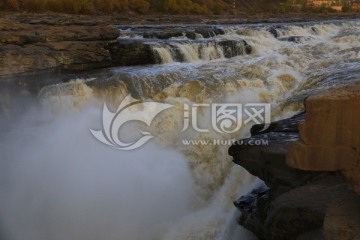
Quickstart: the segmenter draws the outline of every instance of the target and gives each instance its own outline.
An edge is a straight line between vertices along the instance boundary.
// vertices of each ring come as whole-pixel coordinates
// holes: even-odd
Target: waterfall
[[[46,86],[29,100],[28,85],[19,85],[15,92],[0,95],[1,115],[8,119],[1,127],[0,149],[1,157],[0,177],[3,191],[0,197],[0,226],[2,239],[21,240],[70,240],[97,239],[110,240],[122,238],[130,240],[158,239],[169,240],[197,239],[202,240],[254,239],[253,235],[235,223],[236,213],[232,201],[260,182],[243,169],[233,163],[227,153],[229,145],[192,144],[186,146],[182,140],[232,140],[248,136],[251,124],[245,125],[237,132],[226,134],[215,131],[211,123],[211,108],[200,108],[197,117],[200,128],[208,128],[209,132],[198,132],[191,128],[182,132],[187,107],[195,104],[232,103],[271,103],[271,120],[288,117],[303,109],[302,99],[313,92],[359,80],[360,22],[345,21],[323,23],[264,25],[240,25],[222,26],[223,31],[212,30],[212,34],[201,33],[203,38],[191,38],[190,30],[200,32],[197,26],[172,27],[185,34],[169,34],[168,38],[144,37],[138,26],[126,26],[123,36],[128,38],[136,34],[137,47],[142,44],[147,46],[146,53],[154,54],[157,64],[152,64],[108,69],[105,75],[102,71],[88,72],[60,83]],[[148,144],[131,152],[119,151],[97,141],[90,133],[90,129],[101,129],[104,102],[113,113],[129,94],[141,102],[155,102],[173,105],[156,117],[149,126],[135,121],[129,122],[120,129],[120,135],[129,140],[136,139],[145,132],[155,137]],[[291,41],[291,36],[312,36],[302,41]],[[172,29],[168,26],[152,26],[147,28],[147,32],[154,28]],[[278,37],[271,33],[270,27],[275,28]]]
[[[173,58],[173,54],[171,53],[171,49],[169,49],[169,46],[165,47],[159,46],[153,46],[152,49],[157,55],[158,58],[161,63],[165,64],[174,62]]]
[[[165,64],[175,62],[185,62],[190,63],[200,61],[212,61],[210,60],[229,58],[246,54],[249,54],[251,51],[251,47],[244,41],[235,41],[228,40],[224,41],[219,41],[211,42],[213,41],[193,42],[178,42],[174,43],[162,44],[150,45],[157,58],[159,63]]]

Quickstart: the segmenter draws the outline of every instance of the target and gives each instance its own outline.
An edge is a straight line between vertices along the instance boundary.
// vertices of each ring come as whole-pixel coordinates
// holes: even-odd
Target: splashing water
[[[184,113],[184,103],[272,103],[272,120],[290,116],[303,108],[301,100],[308,95],[328,88],[350,83],[359,79],[360,24],[356,21],[346,22],[295,24],[284,24],[276,29],[279,38],[275,38],[268,30],[270,26],[220,26],[225,34],[214,36],[206,43],[195,40],[174,39],[153,44],[153,50],[162,58],[161,65],[113,68],[106,77],[94,77],[46,86],[38,93],[38,97],[20,106],[10,103],[12,98],[3,93],[0,102],[7,115],[12,116],[8,106],[17,107],[21,110],[18,119],[5,127],[0,139],[1,168],[0,223],[1,238],[8,240],[119,239],[135,240],[152,239],[224,239],[255,239],[253,235],[236,224],[237,213],[231,202],[260,182],[239,166],[234,166],[227,154],[228,145],[183,145],[183,139],[211,140],[216,139],[226,140],[247,137],[251,125],[244,125],[239,132],[224,135],[214,131],[199,133],[191,129],[182,132]],[[101,108],[104,101],[115,109],[128,94],[138,99],[171,104],[175,106],[160,114],[146,130],[157,138],[136,151],[122,152],[103,145],[91,136],[90,130],[101,127]],[[225,59],[223,50],[217,43],[225,40],[246,41],[252,48],[252,53]],[[121,133],[134,138],[144,126],[138,123],[125,125]],[[205,108],[199,114],[199,122],[204,126],[210,126],[210,112]],[[124,38],[140,37],[134,34],[130,28]],[[301,36],[296,42],[283,39],[290,36]]]

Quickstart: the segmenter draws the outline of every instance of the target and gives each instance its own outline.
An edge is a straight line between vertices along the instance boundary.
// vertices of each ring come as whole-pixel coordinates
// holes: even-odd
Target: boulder
[[[186,32],[186,37],[193,40],[197,39],[197,34],[194,32]]]
[[[227,58],[235,57],[236,56],[248,54],[251,54],[252,50],[252,47],[244,40],[238,41],[230,40],[226,40],[224,41],[220,41],[218,44],[222,47],[224,55]]]
[[[268,32],[272,34],[275,38],[278,38],[279,36],[279,34],[277,30],[275,29],[277,28],[271,27],[268,29]]]
[[[250,193],[240,197],[237,201],[234,202],[235,207],[239,209],[241,213],[239,220],[238,218],[238,223],[253,232],[261,239],[266,239],[267,229],[266,231],[265,222],[270,202],[269,199],[269,189],[264,183],[257,188],[250,192]]]
[[[325,215],[328,208],[331,204],[340,200],[345,199],[352,193],[348,188],[348,184],[345,180],[338,176],[329,176],[322,179],[291,190],[281,195],[272,201],[269,208],[267,217],[265,221],[265,227],[268,235],[266,239],[281,240],[288,240],[297,238],[306,232],[313,231],[322,228]]]
[[[306,41],[314,39],[310,36],[287,36],[285,37],[278,37],[278,40],[282,41],[286,41],[290,42],[299,43],[303,41]]]

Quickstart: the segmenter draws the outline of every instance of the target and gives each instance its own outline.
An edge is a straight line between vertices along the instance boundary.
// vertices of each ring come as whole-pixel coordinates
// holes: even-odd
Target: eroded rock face
[[[109,50],[112,60],[115,65],[126,66],[136,65],[157,64],[165,63],[159,53],[159,52],[154,49],[161,49],[168,54],[172,61],[177,62],[189,62],[193,56],[189,56],[189,52],[182,50],[181,46],[185,45],[192,46],[193,54],[197,56],[200,59],[207,59],[206,52],[208,52],[203,50],[214,48],[217,50],[215,55],[211,56],[209,60],[217,59],[222,57],[229,58],[242,55],[251,54],[252,48],[245,40],[228,40],[218,41],[196,40],[192,41],[186,40],[179,40],[149,41],[146,39],[119,39],[119,41],[108,44],[107,49]],[[218,52],[223,52],[223,56]]]
[[[105,48],[110,41],[116,40],[119,35],[118,30],[105,25],[93,25],[84,23],[84,25],[59,25],[49,24],[46,22],[42,22],[34,24],[30,21],[24,21],[4,17],[1,19],[0,28],[0,75],[5,75],[16,74],[60,67],[65,68],[85,69],[93,66],[100,67],[109,65],[111,58],[109,51]]]
[[[139,42],[115,41],[117,42],[110,43],[107,48],[109,50],[111,57],[113,61],[117,65],[125,66],[132,65],[138,65],[153,64],[158,63],[156,59],[155,54],[152,50],[150,45]]]
[[[242,145],[233,145],[229,150],[229,154],[233,156],[234,162],[240,165],[264,181],[266,185],[254,190],[248,194],[240,197],[234,204],[242,213],[238,220],[239,224],[253,232],[262,240],[290,240],[313,239],[319,240],[324,239],[323,232],[323,222],[329,208],[334,202],[344,201],[353,195],[350,183],[344,179],[339,172],[309,171],[293,169],[287,165],[286,158],[289,149],[299,138],[299,126],[304,120],[306,114],[302,113],[292,118],[272,123],[266,131],[262,131],[263,125],[256,125],[251,129],[252,137],[241,141]],[[269,145],[259,146],[248,146],[246,142],[267,139]],[[262,189],[267,189],[271,188],[264,194],[258,194],[263,193]]]
[[[263,126],[257,125],[253,126],[251,130],[253,136],[247,139],[241,140],[241,145],[234,145],[229,148],[229,155],[233,156],[234,163],[240,165],[252,174],[263,180],[272,190],[272,195],[278,195],[283,192],[287,191],[306,182],[311,175],[311,173],[296,170],[291,168],[286,165],[286,155],[291,144],[295,141],[299,139],[298,128],[299,122],[303,121],[306,114],[302,113],[292,118],[272,123],[267,130],[259,133],[259,130],[263,129]],[[253,142],[257,140],[267,141],[267,144],[259,146],[251,146],[248,142]]]
[[[303,170],[316,171],[341,171],[353,184],[355,191],[360,195],[360,157],[359,153],[360,149],[360,124],[358,123],[359,115],[358,107],[360,103],[360,84],[354,84],[307,98],[305,103],[307,112],[306,121],[299,126],[300,132],[301,140],[291,145],[287,158],[287,163],[290,167]]]

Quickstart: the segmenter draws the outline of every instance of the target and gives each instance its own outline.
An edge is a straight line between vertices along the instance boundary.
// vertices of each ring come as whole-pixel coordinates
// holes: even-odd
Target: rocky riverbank
[[[95,24],[85,21],[74,22],[68,21],[49,21],[35,20],[25,17],[19,16],[7,17],[2,17],[0,23],[0,51],[1,55],[0,66],[0,75],[10,75],[43,70],[56,69],[87,69],[93,67],[103,67],[110,66],[111,62],[111,58],[110,54],[106,48],[108,42],[116,40],[119,35],[117,30],[104,24]]]
[[[257,23],[273,23],[297,21],[311,21],[321,19],[348,18],[355,18],[357,15],[346,15],[340,14],[303,16],[305,15],[279,16],[265,15],[253,16],[165,16],[148,16],[144,17],[132,16],[78,16],[63,14],[42,14],[2,13],[0,20],[0,76],[9,76],[46,70],[85,70],[122,65],[152,64],[158,62],[149,52],[149,46],[136,43],[118,45],[117,39],[121,33],[112,25],[125,24],[175,24],[179,23],[205,25],[204,29],[199,28],[193,32],[189,32],[186,36],[190,39],[196,38],[196,34],[202,34],[204,38],[211,32],[222,34],[207,28],[213,28],[208,24],[234,24]],[[163,34],[155,33],[155,38],[166,39],[179,33],[163,30]],[[219,46],[225,50],[239,43],[225,41]],[[154,37],[153,33],[145,33],[144,38]],[[231,53],[225,57],[233,57]]]
[[[360,84],[355,84],[309,97],[305,100],[306,112],[289,119],[273,123],[266,132],[259,133],[255,130],[262,128],[255,125],[252,130],[252,138],[246,140],[261,139],[269,140],[269,146],[240,146],[234,145],[229,149],[229,153],[233,158],[235,163],[240,165],[264,181],[264,185],[235,201],[235,205],[242,213],[238,223],[254,232],[260,239],[273,240],[309,239],[342,240],[360,239],[360,216],[359,179],[360,165],[358,149],[359,130],[356,122],[357,116],[357,106],[360,102]]]
[[[125,40],[117,41],[122,31],[112,26],[115,24],[128,23],[136,23],[140,19],[99,17],[93,19],[83,16],[78,19],[70,15],[57,15],[53,16],[43,15],[5,15],[0,18],[0,76],[9,76],[42,71],[67,70],[89,70],[95,68],[101,68],[113,66],[156,64],[161,62],[151,48],[151,43],[144,43],[144,41]],[[170,28],[163,27],[159,29],[143,29],[138,29],[145,39],[158,39],[165,42],[170,38],[176,36],[182,36],[183,32],[175,28]],[[237,51],[237,45],[244,45],[244,53],[250,53],[252,48],[243,41],[238,42],[225,40],[218,44],[224,53],[225,57],[231,57],[243,54],[242,49]],[[205,39],[215,35],[224,34],[220,29],[205,25],[185,33],[193,41],[199,34]],[[141,23],[152,23],[151,19],[147,19]],[[157,23],[162,20],[154,18]],[[181,61],[181,53],[178,60]]]

